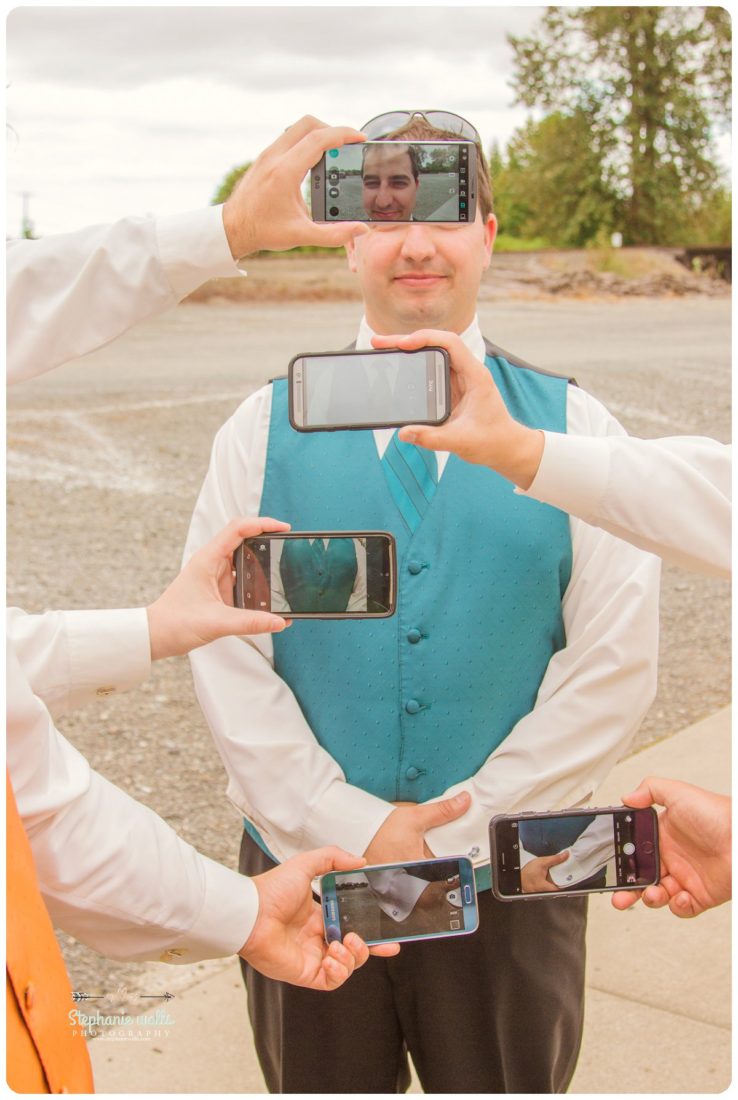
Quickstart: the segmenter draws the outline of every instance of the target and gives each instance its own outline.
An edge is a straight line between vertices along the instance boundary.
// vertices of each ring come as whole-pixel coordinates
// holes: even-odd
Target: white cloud
[[[508,83],[512,56],[505,34],[525,32],[537,19],[541,9],[397,7],[239,8],[18,8],[8,16],[8,120],[13,130],[8,141],[9,194],[7,232],[17,233],[21,220],[21,192],[31,193],[30,212],[38,232],[48,234],[133,213],[185,210],[205,204],[228,169],[254,156],[300,115],[309,112],[330,122],[360,125],[376,113],[398,107],[441,107],[470,117],[488,147],[495,138],[504,142],[526,114],[513,106]]]

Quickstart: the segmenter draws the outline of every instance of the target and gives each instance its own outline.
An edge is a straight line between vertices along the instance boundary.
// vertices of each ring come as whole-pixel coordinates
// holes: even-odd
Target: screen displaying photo
[[[380,614],[389,610],[390,569],[388,539],[378,536],[352,538],[344,537],[254,538],[245,543],[243,565],[243,588],[247,606],[280,614],[325,614],[364,612]]]
[[[408,864],[365,872],[357,871],[335,873],[335,880],[338,914],[330,914],[331,921],[336,917],[343,937],[352,930],[366,940],[390,939],[407,936],[441,934],[464,930],[464,915],[461,895],[459,860],[451,859],[433,863]]]
[[[498,823],[497,844],[507,857],[504,868],[497,867],[503,893],[521,894],[590,889],[595,890],[647,884],[654,881],[656,864],[652,814],[625,809],[620,811],[597,814],[577,814],[547,818],[527,818]]]
[[[329,151],[325,158],[326,220],[383,222],[424,221],[456,222],[468,220],[468,169],[469,145],[446,142],[439,143],[386,141],[347,146]]]

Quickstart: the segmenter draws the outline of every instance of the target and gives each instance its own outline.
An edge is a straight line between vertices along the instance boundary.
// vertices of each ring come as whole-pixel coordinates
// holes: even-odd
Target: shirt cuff
[[[166,275],[177,299],[180,300],[210,279],[220,277],[236,277],[245,273],[233,260],[223,224],[222,206],[218,205],[185,214],[170,215],[156,219],[156,231],[160,258]]]
[[[392,804],[380,799],[361,789],[338,780],[331,784],[321,798],[319,805],[313,807],[304,828],[300,847],[303,849],[337,844],[353,855],[362,856],[380,827],[395,808]]]
[[[527,491],[516,489],[518,494],[530,497],[576,515],[585,520],[598,512],[608,484],[610,465],[610,452],[607,440],[544,431],[545,445],[537,474]]]
[[[191,928],[160,956],[160,961],[177,964],[186,964],[213,958],[230,956],[238,953],[245,944],[253,929],[259,910],[259,897],[257,888],[251,879],[202,856],[201,858],[205,874],[205,900],[197,920]]]
[[[69,644],[71,694],[74,698],[92,693],[100,697],[131,689],[148,678],[151,667],[150,641],[146,608],[119,610],[69,611],[63,612]]]

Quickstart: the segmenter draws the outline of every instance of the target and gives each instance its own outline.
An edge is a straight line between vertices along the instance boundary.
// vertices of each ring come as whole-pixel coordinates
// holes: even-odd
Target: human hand
[[[666,808],[659,813],[659,846],[661,862],[661,878],[659,884],[647,887],[642,891],[616,891],[612,897],[612,906],[622,910],[632,906],[640,897],[648,908],[660,908],[667,905],[674,915],[680,917],[694,917],[708,909],[730,900],[732,891],[731,860],[731,799],[681,781],[650,777],[643,780],[637,790],[623,798],[623,803],[634,808],[645,808],[655,803]]]
[[[362,223],[318,224],[312,221],[301,192],[301,185],[306,174],[328,149],[366,140],[363,134],[349,127],[330,127],[313,117],[305,116],[293,125],[260,155],[243,176],[223,207],[223,223],[232,255],[236,259],[260,250],[286,250],[300,245],[341,246],[368,230]]]
[[[545,440],[542,432],[522,425],[511,416],[487,367],[473,356],[457,334],[439,330],[421,330],[408,336],[373,336],[372,343],[375,348],[398,348],[409,351],[428,346],[439,346],[448,350],[451,360],[452,413],[441,426],[408,425],[400,429],[401,440],[431,449],[452,452],[468,462],[488,466],[526,490],[531,485],[540,464]]]
[[[269,518],[235,519],[195,554],[161,596],[147,608],[152,660],[183,654],[221,637],[229,635],[245,635],[282,631],[290,624],[279,616],[265,612],[241,610],[233,607],[233,581],[232,554],[243,539],[267,532],[289,531],[289,524]]]
[[[398,806],[385,820],[373,838],[364,854],[369,864],[380,864],[432,858],[433,854],[423,840],[425,832],[459,818],[469,809],[471,798],[467,792],[462,792],[453,798],[434,802]]]
[[[343,984],[357,967],[362,966],[371,954],[387,957],[397,954],[400,948],[398,944],[384,944],[369,948],[357,934],[349,933],[342,942],[334,941],[329,946],[325,943],[321,907],[313,898],[311,883],[313,879],[334,870],[352,870],[364,866],[364,860],[335,847],[327,847],[301,854],[252,879],[259,893],[259,911],[254,928],[239,954],[258,971],[270,978],[317,990],[332,990]]]
[[[568,849],[550,856],[543,856],[537,857],[527,863],[521,870],[521,888],[523,893],[559,892],[559,888],[551,880],[548,875],[548,871],[552,867],[565,862],[569,854]]]

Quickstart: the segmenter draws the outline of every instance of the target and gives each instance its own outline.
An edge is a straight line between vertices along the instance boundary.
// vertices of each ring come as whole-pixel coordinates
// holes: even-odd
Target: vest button
[[[413,560],[408,563],[408,570],[411,575],[416,575],[421,572],[423,567],[421,563],[417,561]]]
[[[421,708],[421,704],[415,699],[409,699],[405,705],[405,709],[407,713],[413,715],[418,713]]]
[[[420,772],[416,767],[412,766],[406,770],[406,778],[409,780],[414,780],[418,778],[420,774]]]
[[[421,640],[422,636],[420,631],[416,628],[412,628],[407,634],[407,639],[409,643],[413,644],[417,644]]]
[[[35,997],[36,993],[34,984],[29,982],[24,991],[24,1002],[26,1010],[30,1011],[33,1007],[35,1003]]]

